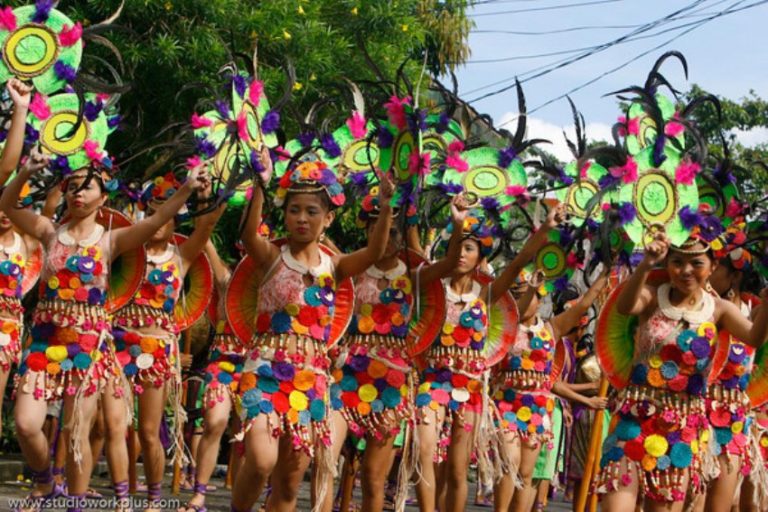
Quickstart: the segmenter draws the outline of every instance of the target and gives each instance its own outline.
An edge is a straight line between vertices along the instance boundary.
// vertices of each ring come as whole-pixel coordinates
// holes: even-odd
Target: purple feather
[[[446,112],[442,112],[439,116],[438,123],[437,121],[436,129],[437,133],[442,134],[446,132],[449,126],[450,118]]]
[[[517,154],[514,148],[510,146],[500,151],[498,157],[498,165],[502,168],[506,168],[517,158]]]
[[[702,221],[700,227],[700,231],[701,235],[707,242],[711,242],[721,235],[723,233],[724,229],[719,218],[714,215],[702,215]]]
[[[50,12],[53,7],[54,3],[52,0],[38,0],[35,4],[35,12],[31,20],[37,23],[43,23],[48,20]]]
[[[266,113],[261,122],[261,126],[262,130],[265,134],[269,134],[275,132],[279,128],[280,124],[280,115],[278,111],[271,110]]]
[[[685,206],[684,208],[680,210],[679,215],[682,224],[687,230],[691,230],[696,226],[701,224],[703,219],[697,212],[692,210],[689,206]]]
[[[574,179],[566,174],[563,168],[562,167],[558,167],[557,169],[559,174],[559,181],[563,184],[567,186],[569,186],[574,183]]]
[[[198,152],[204,155],[208,158],[212,158],[216,154],[217,150],[216,146],[214,144],[203,137],[199,137],[201,138],[197,138],[196,145]]]
[[[569,280],[567,276],[562,276],[554,281],[553,285],[555,290],[561,292],[565,291],[568,287]]]
[[[607,189],[616,187],[621,181],[621,177],[616,177],[609,173],[601,177],[598,181],[598,183],[601,189]]]
[[[307,148],[311,146],[315,138],[315,132],[301,132],[297,138],[303,148]]]
[[[411,115],[407,116],[408,125],[410,130],[415,133],[423,131],[426,131],[427,127],[426,122],[426,111],[420,109],[416,109]]]
[[[341,154],[341,149],[336,141],[331,134],[322,134],[320,138],[322,148],[323,148],[328,155],[332,158],[338,158]]]
[[[621,227],[631,222],[635,219],[637,212],[635,206],[630,202],[624,202],[619,206],[618,210],[618,214]]]
[[[50,161],[49,166],[53,172],[65,176],[71,173],[71,169],[69,165],[68,159],[64,156],[58,156]]]
[[[114,128],[118,126],[121,122],[123,117],[118,114],[112,116],[108,117],[107,121],[108,125],[110,128]]]
[[[660,167],[667,157],[664,153],[665,137],[663,133],[659,133],[656,140],[654,144],[653,159],[656,167]]]
[[[24,140],[25,145],[34,144],[39,140],[39,132],[29,124],[26,124],[25,129],[25,142]]]
[[[367,177],[368,173],[363,171],[364,172],[357,172],[349,174],[349,180],[351,181],[353,188],[357,190],[361,195],[366,193],[368,188],[368,182]]]
[[[391,133],[386,127],[380,126],[378,130],[377,137],[377,143],[380,148],[390,148],[394,141],[393,135]]]
[[[440,183],[436,187],[446,194],[457,194],[463,191],[463,187],[459,184],[447,183]]]
[[[571,244],[573,239],[572,232],[565,226],[560,232],[560,241],[559,243],[560,247],[566,247]]]
[[[585,222],[589,231],[594,233],[598,231],[600,224],[593,219],[592,218],[588,218]]]
[[[0,129],[0,142],[4,142],[7,138],[8,133],[6,130],[2,129]]]
[[[247,87],[246,78],[241,75],[237,74],[233,76],[232,82],[236,92],[240,98],[244,97]]]
[[[483,209],[488,212],[497,211],[500,206],[498,201],[493,197],[483,197],[480,202]]]
[[[504,235],[504,231],[502,227],[496,224],[494,224],[491,228],[490,230],[491,234],[495,237],[503,237]]]
[[[102,110],[103,106],[101,102],[95,103],[88,101],[85,105],[83,110],[84,116],[88,121],[92,122],[96,120],[99,114]]]
[[[718,164],[713,173],[714,176],[718,182],[722,186],[726,186],[729,184],[736,184],[736,179],[732,172],[728,168],[724,167],[720,164]]]
[[[261,163],[258,152],[252,151],[250,157],[250,164],[255,174],[259,174],[263,173],[265,169]]]
[[[215,100],[215,108],[219,114],[223,118],[228,118],[230,114],[230,109],[227,103],[221,100]]]
[[[57,61],[54,66],[54,72],[58,78],[67,82],[72,82],[76,79],[77,71],[74,67],[70,66],[62,61]]]

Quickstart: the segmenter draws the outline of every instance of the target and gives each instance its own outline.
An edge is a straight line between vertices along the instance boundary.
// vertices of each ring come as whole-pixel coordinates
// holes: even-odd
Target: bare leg
[[[731,505],[735,502],[736,489],[740,479],[740,469],[742,461],[740,457],[730,455],[726,453],[722,453],[719,457],[720,473],[719,477],[710,483],[706,496],[705,512],[729,512]]]
[[[212,408],[206,409],[203,421],[203,432],[197,448],[195,484],[207,485],[215,467],[221,439],[226,429],[232,408],[232,403],[229,395],[225,395],[224,401],[218,403]],[[205,502],[205,495],[196,491],[189,501],[190,505],[202,506]],[[187,510],[187,506],[179,510]]]
[[[534,504],[534,509],[539,510],[544,510],[547,504],[550,485],[550,480],[541,479],[537,481],[536,488],[537,492]]]
[[[437,483],[435,471],[434,457],[437,450],[438,436],[445,418],[445,411],[442,407],[436,411],[428,408],[424,408],[426,419],[416,427],[420,450],[418,455],[420,472],[419,479],[416,484],[416,489],[420,512],[434,512],[436,508],[437,492]]]
[[[348,426],[346,421],[340,411],[332,411],[330,416],[331,430],[331,445],[330,449],[334,467],[337,466],[343,446],[348,434]],[[334,496],[334,483],[332,478],[329,482],[323,499],[323,505],[321,509],[324,512],[331,512],[333,508]],[[314,503],[316,499],[315,493],[317,488],[315,483],[317,476],[316,468],[318,464],[314,464],[313,468],[311,492],[312,492],[312,502]]]
[[[521,440],[520,449],[520,459],[519,472],[523,487],[514,493],[510,510],[513,512],[529,512],[532,506],[536,493],[532,480],[533,473],[538,455],[542,447],[541,443],[533,445]]]
[[[758,512],[768,510],[768,500],[763,500],[763,503],[758,503],[755,499],[755,486],[751,479],[747,477],[742,484],[739,505],[740,512]],[[759,464],[763,463],[762,459],[753,462]]]
[[[395,455],[393,436],[389,436],[382,440],[377,440],[372,436],[368,436],[362,462],[362,512],[381,512],[384,506],[386,481]]]
[[[505,474],[494,487],[494,512],[506,512],[510,507],[515,490],[515,482],[519,475],[517,472],[513,474]],[[512,468],[518,468],[520,464],[520,437],[507,431],[504,434],[504,448],[507,453],[507,457],[511,462]]]
[[[44,400],[36,400],[32,394],[26,392],[20,387],[17,393],[14,415],[15,425],[19,443],[25,460],[31,469],[36,472],[44,472],[49,468],[50,458],[48,442],[42,430],[45,420],[48,406]],[[32,494],[34,496],[41,496],[51,492],[54,483],[38,484]]]
[[[92,456],[92,467],[95,468],[103,450],[105,442],[105,432],[104,415],[99,413],[100,405],[97,403],[97,411],[95,415],[93,427],[91,428],[89,436],[89,443]]]
[[[86,493],[92,472],[93,466],[93,458],[89,441],[90,431],[98,409],[98,393],[87,397],[81,397],[75,410],[75,396],[64,396],[64,429],[68,431],[70,438],[67,444],[67,462],[65,470],[67,479],[68,495],[73,496],[80,496]],[[79,444],[81,459],[79,465],[75,459],[75,452],[73,448],[74,444]],[[79,424],[77,431],[72,429],[76,414]]]
[[[274,469],[274,477],[272,481],[272,491],[267,502],[267,509],[271,512],[292,512],[296,510],[299,488],[311,460],[309,456],[302,451],[294,449],[291,436],[285,435],[279,439],[279,453],[277,463]]]
[[[463,422],[458,415],[454,415],[451,434],[451,442],[448,448],[448,452],[446,468],[446,501],[444,511],[449,512],[460,512],[465,511],[468,491],[467,474],[469,467],[472,445],[478,425],[477,414],[465,410]],[[465,425],[472,425],[472,430],[466,430]]]
[[[274,469],[278,460],[279,441],[271,435],[271,428],[266,415],[260,414],[255,419],[245,437],[245,459],[235,479],[232,495],[232,506],[238,510],[249,510],[258,500],[262,491]],[[272,425],[277,422],[276,416],[272,414]]]
[[[106,437],[106,456],[111,478],[115,491],[117,499],[122,500],[128,497],[127,490],[129,477],[128,462],[128,449],[126,439],[128,428],[128,420],[125,399],[115,396],[114,381],[110,381],[103,392],[101,401]]]
[[[0,411],[2,411],[3,399],[4,399],[5,391],[9,377],[10,371],[7,372],[1,369],[0,370]],[[2,415],[0,415],[0,439],[2,436]]]
[[[162,485],[166,461],[165,451],[160,439],[160,426],[166,398],[165,387],[156,388],[149,383],[145,383],[143,392],[138,396],[139,412],[139,431],[146,482],[150,493],[153,493],[152,486]]]

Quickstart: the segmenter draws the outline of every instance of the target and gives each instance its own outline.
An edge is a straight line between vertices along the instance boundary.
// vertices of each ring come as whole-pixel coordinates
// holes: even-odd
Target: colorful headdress
[[[171,171],[164,175],[158,176],[143,185],[140,196],[138,198],[137,204],[140,210],[145,211],[151,208],[155,209],[174,194],[181,188],[182,184]]]
[[[234,64],[224,67],[222,72],[226,80],[225,90],[226,96],[217,100],[214,109],[200,115],[196,113],[192,115],[191,123],[196,143],[196,156],[213,161],[211,172],[214,183],[222,186],[217,189],[233,192],[233,201],[237,204],[245,202],[245,193],[254,175],[263,181],[268,180],[260,161],[260,152],[263,146],[274,148],[278,146],[276,132],[279,127],[280,117],[277,108],[271,109],[264,92],[264,84],[253,76],[237,70]]]
[[[719,260],[728,259],[733,268],[740,270],[744,270],[749,269],[752,265],[752,256],[749,250],[746,246],[748,238],[747,233],[747,224],[743,218],[739,218],[733,220],[717,242],[712,244],[715,258]]]
[[[363,196],[357,218],[357,223],[358,227],[365,227],[369,221],[378,217],[380,209],[379,200],[379,190],[378,179],[373,172],[360,172],[348,175],[348,180],[352,186],[354,193],[357,197]],[[406,209],[406,223],[410,225],[414,225],[418,223],[418,213],[415,205],[402,200],[403,187],[399,187],[396,191],[392,201],[394,205],[392,212],[392,218],[397,217],[402,211],[400,207],[401,204],[407,204]]]
[[[0,62],[0,83],[4,83],[12,77],[31,81],[37,91],[43,94],[50,94],[62,89],[68,84],[74,81],[81,61],[83,45],[82,36],[83,30],[79,22],[75,23],[61,12],[54,8],[55,2],[48,0],[38,0],[34,6],[30,5],[16,8],[5,7],[0,10],[0,45],[2,49],[2,58]]]
[[[502,233],[500,228],[489,213],[481,209],[472,209],[465,218],[463,228],[463,233],[464,237],[477,241],[479,245],[482,257],[486,258],[490,258],[499,246],[500,237]],[[442,231],[436,243],[436,248],[445,251],[453,232],[453,223],[449,223]]]
[[[323,161],[307,161],[299,164],[293,169],[288,171],[278,182],[278,188],[275,194],[274,204],[279,207],[284,204],[288,194],[292,192],[310,193],[324,191],[328,194],[331,203],[334,207],[343,206],[345,199],[343,188],[339,183],[335,174]]]

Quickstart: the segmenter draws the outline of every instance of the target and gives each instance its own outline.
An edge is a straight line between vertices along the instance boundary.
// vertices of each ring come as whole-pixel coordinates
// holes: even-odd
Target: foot
[[[17,512],[37,512],[42,510],[43,502],[47,499],[51,499],[56,497],[62,493],[62,488],[53,481],[46,484],[37,484],[34,490],[27,496],[26,500],[29,507],[17,509]]]
[[[177,512],[206,512],[205,501],[205,496],[201,494],[195,494],[184,507],[179,508]]]

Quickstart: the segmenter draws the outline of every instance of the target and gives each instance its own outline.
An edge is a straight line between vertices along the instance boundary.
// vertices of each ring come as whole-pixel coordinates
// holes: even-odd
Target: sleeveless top
[[[705,292],[696,310],[686,310],[671,305],[669,301],[670,287],[668,282],[657,288],[658,309],[649,317],[644,329],[637,329],[635,344],[635,363],[631,372],[630,382],[635,385],[676,392],[685,392],[692,396],[702,397],[706,390],[706,384],[717,341],[717,329],[713,322],[715,303],[713,297]]]
[[[348,333],[352,336],[362,336],[371,335],[388,336],[398,338],[405,338],[408,331],[408,325],[414,300],[412,284],[408,274],[405,262],[399,259],[396,268],[385,271],[381,270],[374,266],[370,267],[355,280],[355,314]],[[387,288],[379,290],[379,282],[385,278],[388,282]]]
[[[330,256],[319,250],[321,263],[315,267],[307,267],[292,256],[287,245],[283,245],[278,259],[262,284],[257,305],[256,336],[271,335],[292,335],[303,336],[319,342],[326,342],[330,334],[330,328],[335,300],[335,283],[333,263]],[[308,286],[305,282],[304,276],[310,276],[312,283]]]
[[[464,294],[458,294],[452,290],[450,277],[442,280],[445,288],[447,304],[446,319],[441,333],[429,349],[427,356],[428,364],[436,368],[449,368],[477,375],[483,372],[486,368],[483,352],[487,333],[488,321],[486,302],[480,297],[482,286],[479,282],[473,281],[471,291]]]
[[[118,327],[142,328],[154,325],[162,330],[176,334],[178,330],[173,315],[174,310],[182,289],[182,268],[181,259],[177,252],[175,245],[169,244],[165,252],[159,255],[147,255],[147,261],[144,278],[139,289],[129,305],[116,315],[116,323]]]
[[[5,313],[16,319],[18,319],[22,312],[21,300],[23,296],[23,286],[24,270],[26,262],[22,252],[23,239],[18,233],[13,232],[14,241],[10,247],[0,246],[0,312],[0,317]]]

